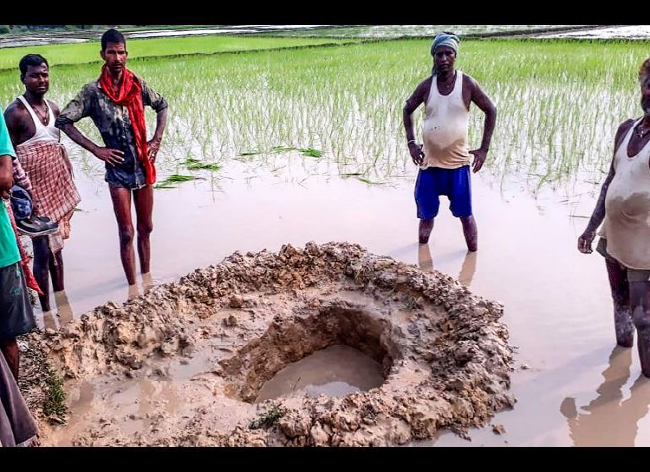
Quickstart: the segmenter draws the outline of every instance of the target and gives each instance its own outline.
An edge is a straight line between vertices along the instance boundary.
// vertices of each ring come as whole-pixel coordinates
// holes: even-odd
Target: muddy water
[[[321,350],[298,362],[291,364],[282,370],[264,385],[260,391],[257,402],[284,397],[303,395],[314,397],[321,395],[341,397],[354,392],[365,391],[378,387],[384,382],[381,372],[381,365],[377,362],[355,349],[345,346],[337,345]]]
[[[152,248],[153,283],[171,281],[197,267],[215,263],[235,251],[277,250],[286,242],[302,245],[311,240],[321,243],[336,240],[355,242],[378,254],[385,254],[428,270],[433,268],[458,278],[479,295],[503,302],[512,342],[517,348],[513,392],[519,400],[514,410],[497,415],[493,422],[505,427],[505,434],[497,435],[489,428],[471,432],[471,443],[445,432],[431,445],[478,445],[588,445],[605,443],[650,446],[650,422],[647,417],[650,395],[648,381],[639,378],[640,371],[636,354],[630,351],[614,352],[614,335],[611,303],[604,264],[599,255],[583,256],[576,251],[576,241],[587,220],[570,216],[589,215],[596,197],[593,187],[571,189],[569,203],[562,192],[539,193],[534,201],[521,182],[484,172],[474,178],[474,206],[480,233],[480,251],[473,255],[466,252],[459,222],[451,217],[443,200],[430,245],[421,248],[416,242],[417,226],[413,196],[414,170],[406,168],[404,177],[382,186],[370,186],[358,181],[325,174],[309,159],[276,157],[285,170],[272,173],[252,164],[228,162],[216,179],[186,183],[176,189],[156,191]],[[65,317],[78,316],[107,300],[122,301],[137,292],[127,287],[119,259],[117,233],[108,192],[103,181],[85,178],[82,170],[77,168],[78,184],[83,200],[72,222],[72,236],[65,249],[67,303],[63,303]],[[137,291],[143,291],[152,280],[140,280]]]
[[[143,380],[126,382],[122,381],[111,382],[110,380],[103,379],[95,382],[83,382],[68,388],[69,404],[71,412],[68,425],[56,429],[54,445],[59,446],[68,446],[73,445],[72,438],[87,426],[87,421],[96,422],[99,415],[99,423],[104,422],[105,418],[115,418],[117,411],[122,418],[118,423],[121,429],[131,435],[150,426],[149,416],[154,410],[154,403],[163,402],[166,406],[164,410],[171,414],[176,414],[179,410],[181,400],[174,384],[166,381]]]
[[[74,439],[83,433],[91,425],[100,425],[118,434],[123,433],[135,439],[145,431],[155,430],[161,415],[171,415],[176,423],[183,423],[190,418],[189,405],[197,401],[187,394],[190,389],[195,394],[198,389],[201,396],[209,397],[213,396],[207,387],[195,387],[203,376],[211,377],[216,364],[215,353],[221,346],[215,345],[208,349],[197,352],[188,358],[179,358],[168,361],[155,361],[137,373],[138,377],[126,380],[109,375],[105,375],[90,379],[68,382],[66,386],[70,411],[69,420],[66,426],[56,426],[48,438],[48,445],[67,446],[75,445]],[[224,422],[236,423],[239,418],[232,417],[229,406],[214,403],[214,408],[220,411]],[[229,403],[235,400],[224,400]]]

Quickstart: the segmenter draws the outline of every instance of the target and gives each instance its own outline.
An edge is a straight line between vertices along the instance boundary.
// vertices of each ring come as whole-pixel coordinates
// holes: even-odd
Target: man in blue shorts
[[[454,68],[459,46],[460,39],[452,33],[441,33],[435,37],[431,50],[434,60],[432,75],[420,83],[404,107],[404,122],[410,155],[420,169],[415,189],[415,197],[420,224],[419,229],[419,244],[427,244],[440,206],[440,195],[449,197],[452,214],[461,220],[465,237],[469,251],[473,252],[478,250],[478,232],[472,209],[470,167],[470,155],[474,155],[473,172],[478,172],[485,162],[495,126],[497,113],[495,105],[473,78]],[[472,101],[485,113],[483,139],[479,149],[470,152],[468,144],[469,112]],[[421,104],[425,104],[425,115],[422,132],[423,144],[418,144],[415,138],[412,114]]]
[[[137,244],[141,273],[147,277],[150,273],[151,248],[150,237],[153,230],[153,206],[154,198],[153,185],[156,180],[155,163],[167,122],[168,102],[141,78],[126,68],[128,53],[124,36],[116,29],[109,29],[101,37],[101,56],[104,62],[99,78],[84,86],[62,111],[56,120],[55,126],[65,132],[72,140],[104,162],[106,170],[105,177],[111,196],[118,227],[122,265],[129,285],[136,285],[136,271],[134,245],[134,237],[137,231]],[[98,146],[80,131],[74,124],[85,117],[90,117],[100,133],[105,147]],[[143,106],[150,106],[156,113],[156,126],[152,139],[147,141],[147,128]],[[131,207],[135,208],[137,223],[134,229]]]

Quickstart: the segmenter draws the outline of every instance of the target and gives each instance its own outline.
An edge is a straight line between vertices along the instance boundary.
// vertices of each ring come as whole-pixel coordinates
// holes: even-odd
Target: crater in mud
[[[245,402],[255,402],[262,386],[288,365],[299,361],[330,346],[342,345],[354,348],[382,365],[382,375],[386,379],[392,366],[392,358],[389,352],[395,352],[395,348],[390,345],[390,337],[387,331],[388,323],[379,316],[363,309],[357,309],[331,306],[323,308],[314,315],[296,319],[290,324],[284,323],[282,319],[274,319],[268,331],[261,337],[244,346],[235,357],[221,362],[224,373],[235,380],[235,388],[239,397]]]
[[[380,364],[354,348],[342,345],[334,345],[317,352],[295,363],[290,364],[275,375],[271,380],[267,381],[258,393],[255,403],[259,403],[270,400],[293,397],[304,395],[315,398],[321,395],[340,398],[356,392],[366,392],[381,386],[385,381]]]
[[[442,427],[460,432],[466,427],[485,425],[497,411],[514,405],[514,399],[509,392],[512,355],[506,327],[500,321],[502,305],[473,296],[466,287],[439,272],[423,273],[419,268],[370,254],[357,245],[331,243],[320,246],[309,242],[304,250],[285,245],[278,254],[267,252],[231,255],[218,265],[192,272],[177,283],[160,286],[120,306],[109,302],[59,331],[31,335],[27,342],[48,354],[66,380],[72,408],[69,424],[42,432],[45,444],[104,445],[253,445],[336,446],[401,444],[410,440],[430,438]],[[313,396],[304,391],[265,402],[264,385],[289,365],[334,348],[356,350],[377,364],[379,379],[366,389],[338,396]],[[93,402],[82,401],[90,393]]]

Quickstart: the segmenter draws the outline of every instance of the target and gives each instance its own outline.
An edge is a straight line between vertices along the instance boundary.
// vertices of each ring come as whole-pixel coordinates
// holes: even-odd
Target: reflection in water
[[[65,290],[60,292],[54,292],[54,297],[57,311],[52,310],[45,312],[41,312],[35,308],[34,312],[38,327],[45,329],[58,330],[75,318]]]
[[[142,275],[142,283],[143,293],[147,293],[149,290],[153,288],[155,284],[152,276],[150,272],[149,273],[143,274]]]
[[[433,264],[430,249],[428,244],[420,244],[418,251],[418,263],[421,270],[425,272],[433,272]]]
[[[56,320],[56,318],[53,311],[42,312],[42,318],[43,316],[42,322],[43,328],[47,330],[47,329],[56,330],[58,329],[58,324]]]
[[[624,400],[622,390],[630,375],[630,369],[632,361],[632,350],[616,346],[609,357],[609,365],[602,374],[605,380],[597,389],[598,396],[593,400],[578,413],[574,398],[565,398],[560,407],[561,413],[566,417],[570,431],[570,435],[574,445],[579,447],[592,446],[634,446],[638,428],[636,423],[648,413],[650,402],[650,381],[642,375],[632,384],[630,397]]]
[[[60,292],[55,292],[54,295],[55,301],[58,311],[57,313],[61,327],[74,319],[74,314],[65,291]]]
[[[458,278],[459,282],[468,288],[471,284],[476,271],[478,252],[470,252],[468,251],[463,262]]]
[[[139,290],[139,288],[137,284],[133,284],[135,285],[130,285],[128,288],[127,296],[127,300],[130,300],[140,295]]]
[[[478,252],[470,252],[468,251],[465,256],[458,278],[459,282],[468,288],[471,284],[476,271]],[[420,244],[418,248],[418,264],[421,270],[425,272],[431,272],[434,270],[431,252],[428,244]]]

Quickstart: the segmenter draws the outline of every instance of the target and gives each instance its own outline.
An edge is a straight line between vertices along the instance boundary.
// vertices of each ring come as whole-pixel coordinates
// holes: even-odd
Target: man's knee
[[[148,222],[146,223],[138,223],[137,228],[138,233],[138,237],[140,237],[147,236],[151,234],[153,230],[153,224],[152,222]]]
[[[134,232],[132,227],[128,228],[120,229],[119,232],[120,244],[124,246],[124,245],[128,245],[132,243],[134,238]]]

